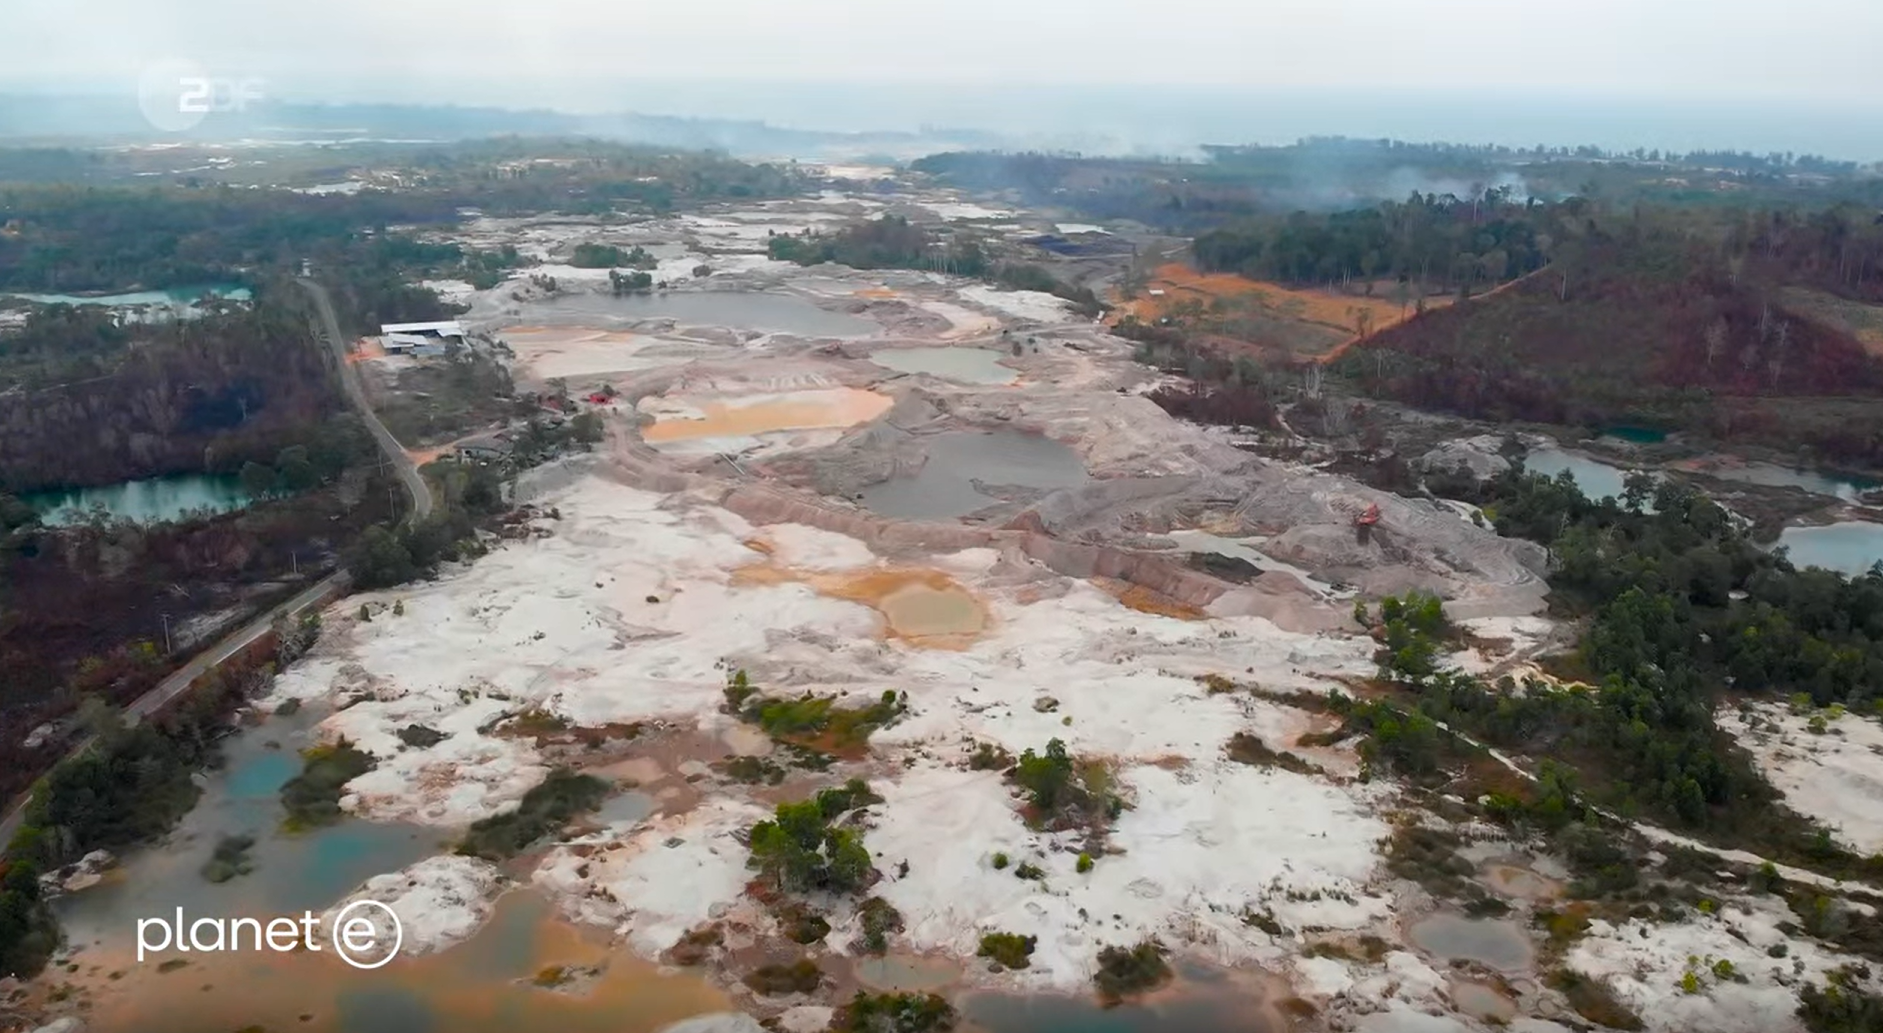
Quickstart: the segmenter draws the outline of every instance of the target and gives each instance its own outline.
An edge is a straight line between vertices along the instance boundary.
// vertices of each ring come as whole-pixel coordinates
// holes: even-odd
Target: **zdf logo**
[[[140,78],[138,98],[141,111],[152,126],[165,132],[183,132],[195,127],[212,113],[240,112],[263,99],[263,81],[258,78],[209,77],[196,62],[172,58],[147,67]]]

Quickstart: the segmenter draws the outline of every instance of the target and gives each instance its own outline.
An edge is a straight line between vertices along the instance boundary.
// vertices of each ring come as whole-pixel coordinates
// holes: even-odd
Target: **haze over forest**
[[[302,104],[446,104],[762,120],[789,128],[852,132],[948,127],[1005,133],[1013,144],[1086,150],[1178,152],[1202,143],[1280,142],[1326,134],[1495,143],[1809,152],[1864,162],[1883,156],[1883,68],[1868,51],[1883,34],[1883,8],[1857,0],[1801,0],[1777,17],[1753,4],[1593,2],[1568,19],[1553,11],[1493,10],[1474,0],[1446,0],[1409,9],[1379,0],[1345,0],[1298,11],[1232,6],[1182,19],[1150,17],[1114,1],[1012,5],[970,0],[927,18],[860,18],[841,0],[775,5],[737,0],[707,20],[686,9],[562,0],[518,9],[485,1],[386,5],[344,0],[314,8],[279,6],[262,13],[220,0],[141,5],[122,0],[28,1],[7,15],[13,38],[32,40],[0,69],[0,92],[134,98],[139,73],[162,60],[189,59],[213,76],[263,78],[271,99]],[[38,136],[48,128],[10,114],[0,133]]]

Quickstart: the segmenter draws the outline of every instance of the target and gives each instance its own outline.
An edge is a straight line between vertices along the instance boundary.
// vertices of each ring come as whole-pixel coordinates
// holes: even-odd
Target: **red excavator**
[[[1356,538],[1357,544],[1364,545],[1368,544],[1374,527],[1378,524],[1381,517],[1381,512],[1378,503],[1367,505],[1365,510],[1355,518]]]

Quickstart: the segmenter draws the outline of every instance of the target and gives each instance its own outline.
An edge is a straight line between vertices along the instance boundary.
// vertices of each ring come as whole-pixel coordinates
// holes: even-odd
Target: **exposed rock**
[[[1480,435],[1475,437],[1445,442],[1424,454],[1417,462],[1418,469],[1425,473],[1458,472],[1466,473],[1478,481],[1484,481],[1510,470],[1512,464],[1499,453],[1504,441],[1495,435]]]

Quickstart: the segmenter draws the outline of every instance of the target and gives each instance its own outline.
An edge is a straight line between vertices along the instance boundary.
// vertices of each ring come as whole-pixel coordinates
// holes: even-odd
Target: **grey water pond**
[[[544,314],[571,317],[610,317],[623,320],[670,318],[682,324],[787,333],[814,338],[850,338],[867,336],[880,329],[875,322],[853,314],[826,310],[796,295],[758,291],[671,291],[617,295],[598,293],[560,295],[529,306],[531,319]]]
[[[966,383],[981,384],[1009,384],[1018,378],[1018,372],[1000,364],[1001,354],[988,349],[965,347],[919,347],[881,350],[871,353],[870,362],[904,373],[921,373]]]
[[[1081,486],[1091,480],[1077,454],[1067,446],[1044,436],[1005,429],[990,431],[950,431],[932,437],[926,441],[926,461],[916,474],[897,476],[863,490],[862,505],[882,515],[902,519],[953,519],[983,509],[1000,501],[976,488],[976,482],[988,486],[1012,485],[1035,489],[1055,489]]]

